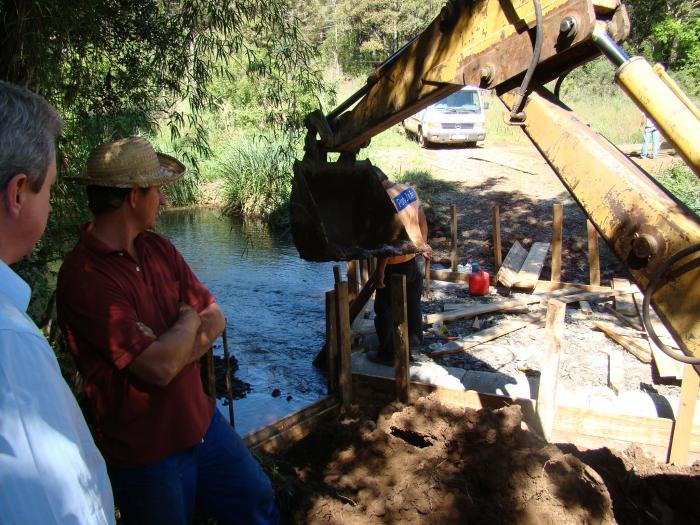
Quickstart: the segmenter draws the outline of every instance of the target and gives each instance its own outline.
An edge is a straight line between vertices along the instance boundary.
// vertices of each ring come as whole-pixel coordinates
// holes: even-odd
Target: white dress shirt
[[[103,458],[96,447],[75,399],[61,375],[55,355],[42,334],[25,312],[30,298],[30,287],[4,263],[0,260],[0,522],[4,524],[32,525],[65,524],[107,525],[115,523],[112,492]]]

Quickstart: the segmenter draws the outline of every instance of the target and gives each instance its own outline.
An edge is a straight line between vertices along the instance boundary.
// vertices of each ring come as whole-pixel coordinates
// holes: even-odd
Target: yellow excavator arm
[[[292,194],[291,219],[293,236],[301,257],[312,260],[339,260],[416,251],[399,222],[368,161],[356,161],[357,153],[373,136],[467,84],[495,90],[510,112],[510,123],[523,129],[645,294],[645,312],[653,304],[684,352],[675,358],[695,364],[700,363],[700,285],[700,224],[698,218],[604,138],[600,137],[542,86],[603,53],[617,69],[616,81],[642,110],[654,120],[662,133],[699,177],[700,171],[700,113],[661,68],[652,68],[643,58],[629,58],[619,46],[629,33],[629,21],[624,6],[616,0],[450,0],[430,26],[375,70],[365,86],[328,115],[317,112],[309,115],[304,160],[296,162]],[[329,153],[339,152],[338,161],[329,162]]]

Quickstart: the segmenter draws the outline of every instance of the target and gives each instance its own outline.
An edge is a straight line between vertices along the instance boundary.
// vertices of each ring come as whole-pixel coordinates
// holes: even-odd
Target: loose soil
[[[691,496],[700,490],[700,465],[677,467],[657,463],[634,446],[624,451],[579,449],[570,444],[549,444],[525,426],[517,405],[494,411],[448,406],[427,396],[412,405],[353,406],[341,420],[327,422],[282,455],[261,457],[275,484],[285,523],[372,524],[386,523],[417,524],[577,524],[581,523],[668,524],[700,523],[700,500]],[[534,242],[551,240],[552,204],[563,203],[565,212],[562,281],[588,283],[586,218],[539,155],[530,146],[492,145],[488,148],[443,148],[426,151],[436,180],[418,187],[420,192],[434,193],[428,212],[435,261],[449,267],[449,205],[455,204],[459,225],[459,263],[476,262],[493,272],[491,212],[494,204],[500,205],[503,256],[516,239],[527,248]],[[504,373],[537,367],[542,336],[535,331],[522,330],[498,340],[488,353],[489,345],[439,362],[464,368]],[[606,385],[603,369],[604,353],[591,350],[612,343],[569,310],[562,361],[562,383]],[[649,365],[642,365],[625,355],[626,387],[677,393],[677,385],[658,385]],[[473,302],[462,289],[436,292],[424,303],[424,311],[441,311],[446,302]],[[602,282],[627,274],[611,252],[601,243]],[[450,324],[449,329],[457,336],[472,331],[471,321]],[[670,160],[643,161],[650,172]],[[429,355],[429,346],[435,339],[427,332],[423,353]],[[548,263],[540,278],[549,279]],[[484,322],[497,323],[501,316],[494,316]],[[605,316],[599,306],[594,315]]]

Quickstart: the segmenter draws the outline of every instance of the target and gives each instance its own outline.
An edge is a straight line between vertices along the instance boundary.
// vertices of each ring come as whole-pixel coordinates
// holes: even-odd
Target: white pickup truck
[[[427,147],[432,143],[462,143],[472,146],[485,139],[486,133],[484,126],[485,120],[484,109],[489,105],[482,100],[480,89],[474,86],[467,86],[420,111],[403,121],[403,125],[406,131],[416,135],[421,147]]]

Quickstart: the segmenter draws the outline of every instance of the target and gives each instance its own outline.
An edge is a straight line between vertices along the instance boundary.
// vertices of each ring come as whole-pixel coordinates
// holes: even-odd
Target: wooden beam
[[[618,290],[609,289],[602,291],[598,291],[582,292],[569,295],[561,300],[568,303],[584,301],[595,302],[608,300],[614,297],[625,294],[629,294],[632,292],[625,290]]]
[[[556,282],[539,280],[536,285],[533,293],[537,293],[553,291],[565,288],[576,287],[583,291],[608,291],[612,289],[610,286],[594,286],[580,283],[562,282]],[[633,293],[631,289],[629,293]]]
[[[681,395],[679,403],[678,416],[673,427],[673,433],[669,456],[669,462],[676,464],[686,464],[688,460],[688,453],[690,449],[691,434],[699,386],[700,386],[700,377],[692,365],[685,364],[683,378],[681,386]]]
[[[644,363],[651,363],[651,353],[648,349],[644,347],[638,342],[628,335],[623,333],[611,324],[599,321],[593,321],[593,324],[608,336],[619,344],[626,350],[633,355],[639,360]]]
[[[425,260],[425,281],[424,294],[427,299],[430,296],[431,286],[431,259],[427,258]]]
[[[494,283],[500,283],[509,288],[513,286],[516,280],[516,277],[527,257],[528,253],[517,240],[513,244],[508,253],[495,278]]]
[[[455,272],[451,270],[441,269],[432,269],[430,272],[431,279],[436,280],[455,283],[464,283],[468,284],[469,280],[469,273],[463,272]]]
[[[547,292],[540,294],[535,294],[519,299],[513,299],[490,303],[482,303],[470,305],[465,307],[446,312],[429,314],[424,316],[424,323],[430,324],[441,321],[450,321],[458,319],[474,317],[488,313],[500,312],[525,305],[537,303],[550,298],[563,297],[577,292],[579,288],[565,288],[552,292]]]
[[[453,203],[450,208],[451,214],[451,269],[453,272],[457,272],[458,264],[458,229],[456,211],[456,207]]]
[[[430,357],[454,354],[463,352],[469,349],[531,325],[540,323],[544,320],[543,316],[533,316],[523,320],[510,320],[480,331],[481,332],[447,343],[451,348],[443,350],[437,350],[430,353]]]
[[[336,285],[342,281],[341,273],[339,265],[334,265],[333,267],[334,281]]]
[[[359,261],[355,260],[351,260],[347,262],[347,279],[348,283],[349,299],[351,302],[354,301],[357,295],[360,288],[360,280],[358,276],[358,271]]]
[[[401,274],[393,274],[391,280],[392,321],[394,326],[393,337],[394,359],[396,383],[396,398],[403,403],[408,402],[409,396],[409,340],[407,310],[406,299],[406,276]]]
[[[351,377],[352,373],[351,356],[351,334],[349,308],[347,296],[348,296],[347,282],[341,282],[335,285],[335,289],[337,320],[338,324],[337,329],[338,334],[337,338],[339,350],[339,387],[340,401],[343,409],[347,409],[352,401],[352,382]]]
[[[600,285],[600,266],[599,255],[598,234],[592,222],[588,219],[587,223],[588,243],[589,280],[591,285]]]
[[[499,205],[494,205],[493,210],[493,215],[492,219],[493,225],[493,237],[494,259],[494,268],[496,272],[500,269],[502,262],[501,232],[500,227],[500,209]]]
[[[563,230],[563,205],[558,203],[553,205],[552,247],[551,260],[551,281],[557,282],[561,282],[561,266],[562,252]]]
[[[542,242],[534,242],[522,266],[515,279],[513,286],[532,290],[537,283],[549,250],[550,244]]]
[[[242,439],[251,450],[261,450],[267,452],[278,452],[307,435],[313,429],[314,425],[328,417],[332,417],[339,414],[339,406],[337,398],[329,396],[307,407],[289,415],[260,429],[253,431]]]
[[[548,303],[545,330],[545,353],[541,371],[537,400],[537,412],[545,440],[551,441],[554,425],[556,394],[560,365],[560,360],[565,318],[566,304],[553,298]]]
[[[326,340],[327,356],[328,394],[335,394],[338,389],[338,364],[339,360],[338,331],[338,327],[335,290],[326,291],[325,297],[326,311]]]

